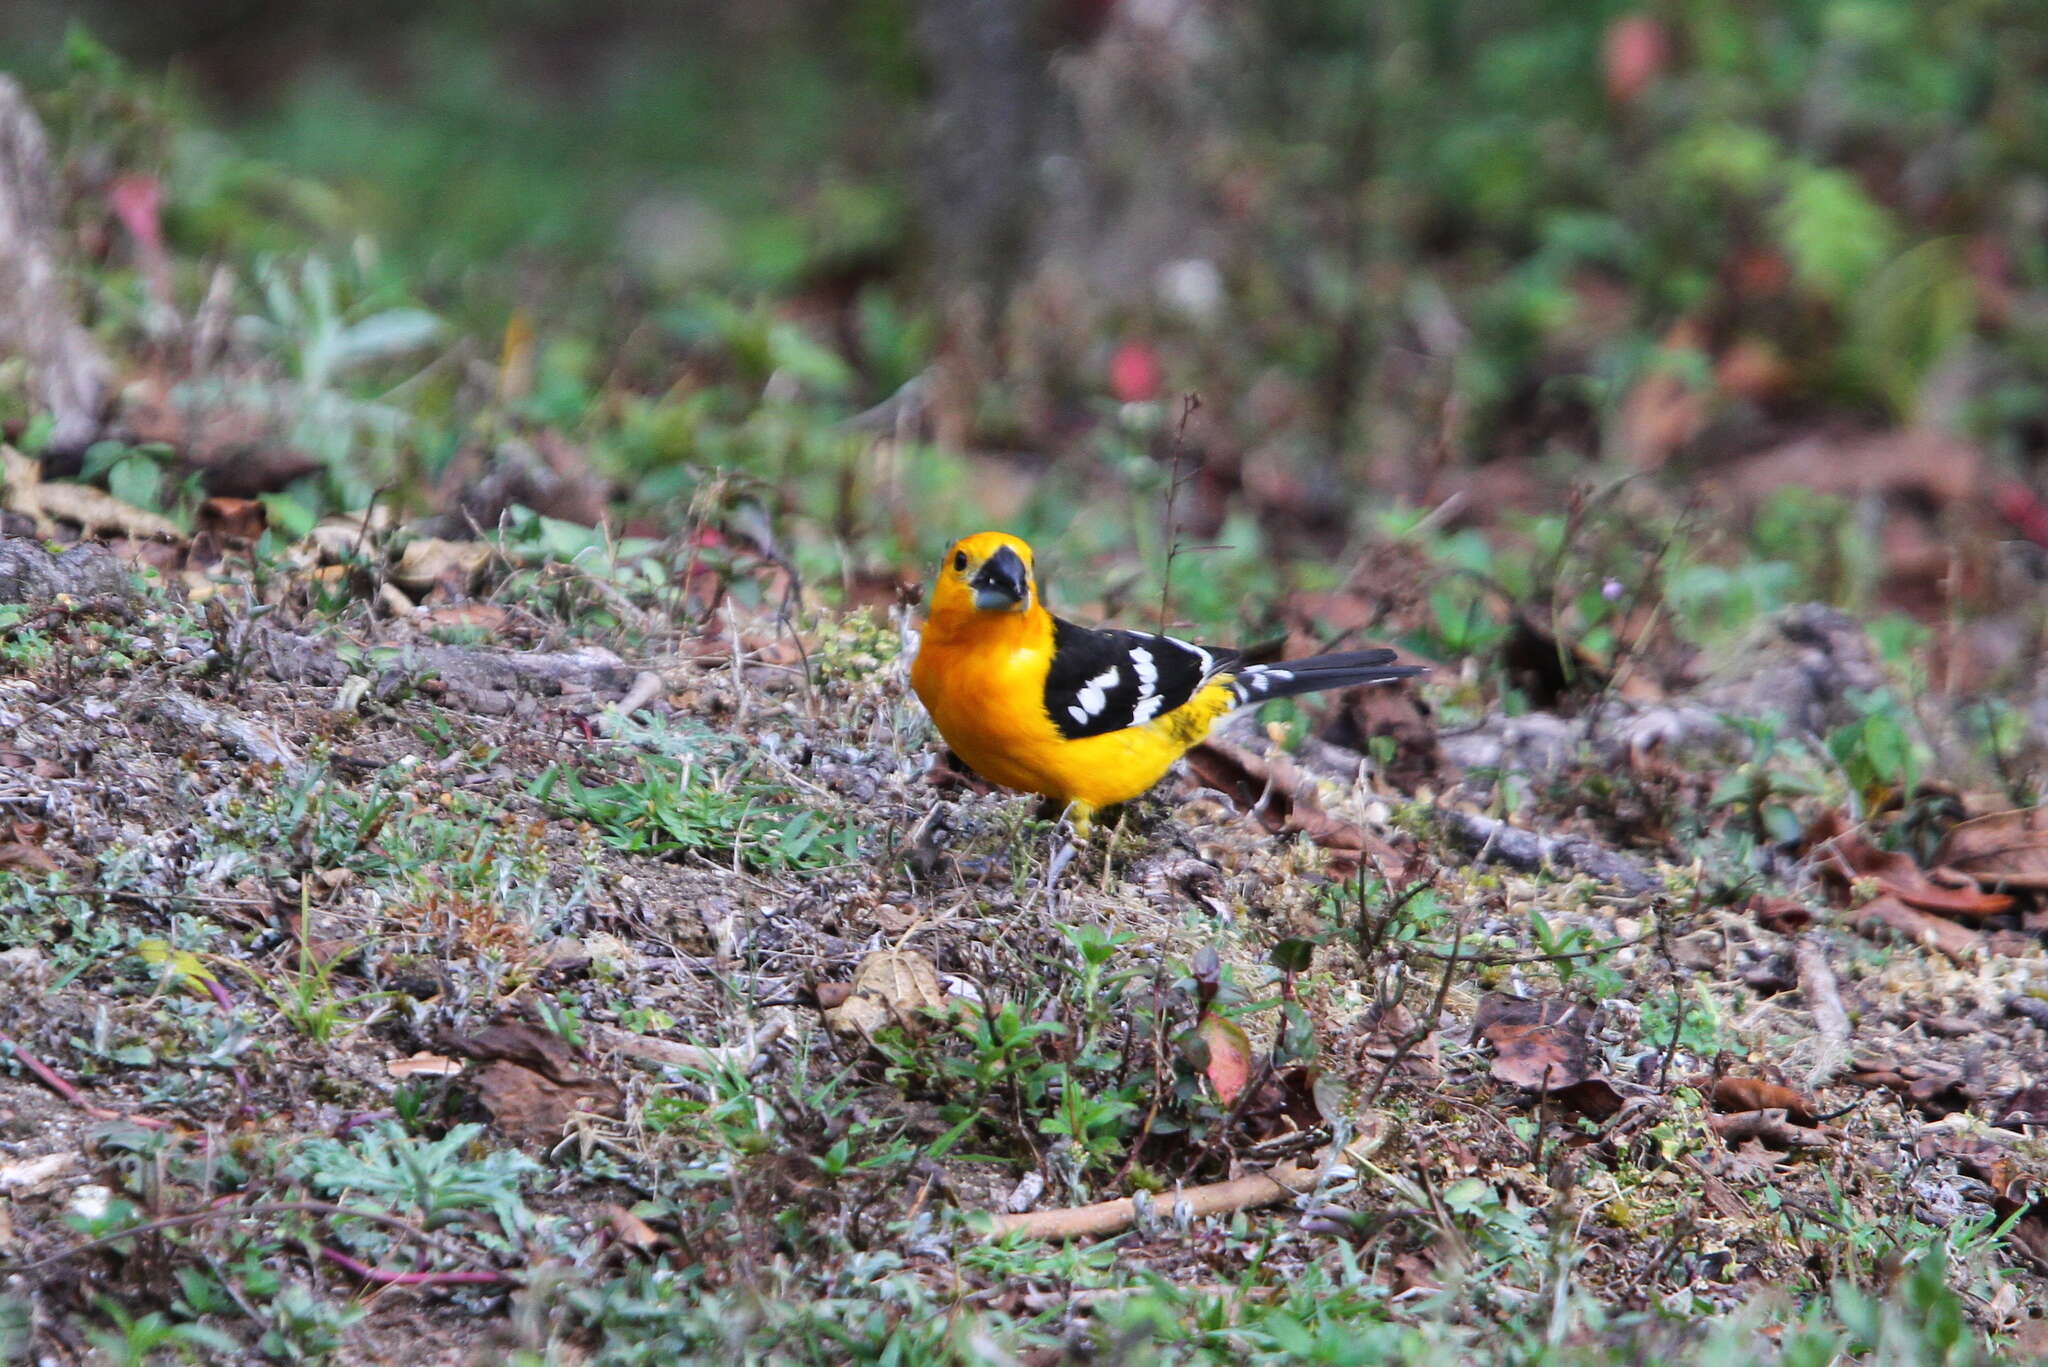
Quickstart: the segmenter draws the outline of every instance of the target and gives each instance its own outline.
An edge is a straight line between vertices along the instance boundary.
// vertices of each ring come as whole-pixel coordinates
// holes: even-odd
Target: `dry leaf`
[[[1853,924],[1858,931],[1876,938],[1875,931],[1887,929],[1917,944],[1935,949],[1958,962],[1970,961],[1992,949],[1994,941],[1981,932],[1907,905],[1896,897],[1884,896],[1872,900],[1854,913]]]
[[[1320,734],[1327,741],[1368,755],[1376,738],[1393,742],[1393,758],[1382,771],[1387,782],[1404,793],[1413,793],[1421,786],[1441,786],[1443,761],[1436,724],[1426,701],[1411,687],[1359,686],[1340,693],[1335,712]]]
[[[391,578],[403,588],[416,593],[423,593],[437,586],[444,586],[452,592],[463,592],[472,584],[492,558],[492,546],[482,541],[456,541],[432,537],[414,540],[405,546],[391,572]]]
[[[839,1003],[824,1010],[823,1017],[826,1026],[836,1034],[849,1038],[871,1039],[875,1033],[889,1025],[893,1019],[887,1008],[872,998],[858,995],[848,995]]]
[[[467,1035],[445,1030],[437,1041],[450,1052],[490,1063],[476,1078],[479,1099],[501,1132],[518,1143],[544,1146],[556,1142],[577,1112],[620,1113],[624,1094],[609,1079],[585,1073],[572,1049],[560,1037],[520,1020],[503,1020]]]
[[[405,1058],[387,1062],[386,1071],[389,1076],[401,1079],[422,1076],[453,1076],[461,1073],[464,1065],[452,1058],[426,1051],[419,1051]]]
[[[1913,908],[1955,916],[1982,917],[2002,913],[2013,906],[2012,897],[1978,891],[1967,876],[1942,869],[1926,872],[1906,853],[1877,850],[1858,830],[1846,828],[1838,815],[1830,813],[1807,832],[1807,841],[1823,872],[1846,891],[1859,879],[1874,879],[1886,893]]]
[[[643,1219],[624,1207],[610,1204],[606,1209],[607,1223],[612,1235],[618,1242],[645,1254],[653,1254],[667,1239]]]
[[[583,1078],[563,1084],[516,1063],[501,1059],[488,1065],[476,1078],[479,1098],[498,1129],[516,1143],[547,1147],[559,1140],[576,1113],[620,1114],[624,1095],[613,1083],[601,1078]]]
[[[1816,1111],[1811,1101],[1790,1088],[1760,1079],[1726,1076],[1715,1080],[1709,1092],[1709,1100],[1716,1110],[1736,1113],[1776,1109],[1782,1111],[1793,1124],[1803,1126],[1815,1125]]]
[[[1760,893],[1752,895],[1747,905],[1751,916],[1764,928],[1780,934],[1795,935],[1804,931],[1815,920],[1812,911],[1801,903],[1789,898]]]
[[[1244,1031],[1234,1022],[1214,1012],[1206,1012],[1197,1027],[1197,1033],[1207,1046],[1207,1061],[1204,1071],[1221,1102],[1226,1106],[1234,1103],[1249,1082],[1253,1066],[1252,1046]]]
[[[0,870],[36,875],[58,872],[60,867],[55,859],[39,846],[19,841],[0,842]]]
[[[1940,863],[1989,886],[2033,890],[2048,890],[2048,806],[1995,813],[1960,823],[1949,831],[1936,855]]]
[[[1187,752],[1186,760],[1202,784],[1226,794],[1241,807],[1250,811],[1268,831],[1278,834],[1300,833],[1332,852],[1331,871],[1341,877],[1355,871],[1368,858],[1393,883],[1405,878],[1408,861],[1387,843],[1356,824],[1333,817],[1322,809],[1313,782],[1283,756],[1264,757],[1230,743],[1211,739]]]
[[[75,1151],[59,1151],[35,1157],[15,1160],[0,1166],[0,1191],[19,1196],[39,1190],[70,1172],[81,1161]]]
[[[946,1007],[946,995],[936,969],[926,957],[916,951],[884,949],[869,953],[857,967],[852,984],[853,994],[873,999],[901,1020],[910,1021],[914,1012],[922,1010],[940,1010]]]
[[[1522,998],[1491,992],[1482,998],[1474,1017],[1473,1034],[1493,1043],[1497,1054],[1490,1071],[1495,1080],[1556,1099],[1598,1121],[1609,1118],[1621,1111],[1624,1100],[1610,1082],[1599,1075],[1591,1057],[1588,1036],[1595,1015],[1589,1007],[1559,1000]]]
[[[1783,1109],[1748,1110],[1736,1115],[1709,1117],[1709,1126],[1731,1147],[1747,1141],[1757,1141],[1770,1148],[1783,1149],[1825,1147],[1829,1141],[1826,1133],[1816,1128],[1794,1124]]]

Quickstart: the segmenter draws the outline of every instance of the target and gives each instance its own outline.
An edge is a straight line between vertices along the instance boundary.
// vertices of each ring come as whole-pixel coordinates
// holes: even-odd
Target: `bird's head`
[[[956,618],[965,614],[1025,612],[1037,602],[1032,550],[1024,540],[1001,532],[982,532],[960,539],[948,550],[942,562],[932,600],[932,613]]]

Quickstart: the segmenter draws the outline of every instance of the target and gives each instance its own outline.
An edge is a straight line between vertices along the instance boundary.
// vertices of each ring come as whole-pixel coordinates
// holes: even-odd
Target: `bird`
[[[1148,791],[1226,715],[1245,705],[1343,687],[1387,682],[1425,672],[1419,667],[1395,664],[1391,649],[1333,653],[1270,664],[1245,664],[1239,650],[1194,644],[1165,634],[1081,626],[1052,614],[1044,604],[1030,544],[1012,534],[986,530],[955,541],[940,564],[911,674],[911,684],[949,747],[984,780],[1061,802],[1077,836],[1087,839],[1094,814]]]

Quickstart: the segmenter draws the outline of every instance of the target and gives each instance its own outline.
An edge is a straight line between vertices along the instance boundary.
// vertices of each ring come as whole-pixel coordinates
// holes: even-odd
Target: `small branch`
[[[786,1021],[773,1021],[761,1027],[748,1043],[714,1047],[706,1047],[670,1041],[604,1026],[587,1027],[594,1048],[612,1050],[646,1062],[709,1071],[730,1067],[746,1073],[760,1056],[787,1031]]]
[[[1175,511],[1178,491],[1182,482],[1181,467],[1184,454],[1184,436],[1189,417],[1202,406],[1199,394],[1188,390],[1184,395],[1182,409],[1172,446],[1172,464],[1164,517],[1167,547],[1163,568],[1158,632],[1164,635],[1170,624],[1170,597],[1173,568],[1179,549],[1177,524]]]
[[[1463,938],[1464,911],[1461,907],[1454,929],[1454,940],[1451,954],[1447,960],[1428,1014],[1408,1036],[1404,1037],[1391,1054],[1359,1108],[1361,1114],[1373,1106],[1398,1066],[1438,1026],[1460,958]]]
[[[1653,937],[1653,931],[1635,937],[1581,950],[1545,954],[1541,953],[1515,956],[1468,956],[1461,960],[1470,967],[1495,967],[1524,965],[1595,957],[1644,943]],[[1408,952],[1443,961],[1458,957],[1430,946],[1412,945],[1407,947]]]
[[[1825,1085],[1848,1058],[1852,1026],[1841,998],[1836,976],[1828,959],[1825,944],[1810,931],[1794,941],[1793,954],[1802,994],[1814,1018],[1822,1043],[1821,1053],[1806,1081],[1809,1089]]]
[[[1172,1206],[1185,1204],[1196,1219],[1276,1204],[1315,1185],[1317,1168],[1296,1164],[1284,1164],[1265,1173],[1183,1189],[1172,1195]],[[1135,1199],[1122,1198],[1088,1206],[996,1216],[992,1232],[994,1238],[1020,1233],[1040,1240],[1106,1237],[1127,1229],[1137,1220]]]
[[[515,1280],[509,1273],[476,1269],[461,1271],[393,1271],[372,1266],[324,1245],[315,1245],[316,1251],[323,1257],[362,1279],[384,1285],[421,1287],[443,1285],[498,1284]]]
[[[167,1122],[139,1116],[130,1116],[113,1109],[97,1106],[87,1101],[75,1086],[5,1032],[0,1032],[0,1047],[11,1053],[36,1080],[78,1109],[96,1119],[110,1122],[121,1121],[152,1129],[168,1128]]]
[[[425,1247],[509,1279],[512,1275],[491,1267],[481,1257],[422,1230],[406,1220],[390,1214],[327,1202],[305,1201],[255,1203],[247,1206],[225,1205],[158,1219],[73,1245],[38,1260],[12,1269],[18,1273],[29,1273],[64,1262],[94,1250],[165,1230],[223,1219],[244,1218],[298,1213],[362,1219],[398,1231]]]
[[[1643,896],[1664,889],[1663,881],[1631,858],[1582,836],[1543,836],[1476,813],[1445,809],[1439,811],[1447,834],[1482,860],[1494,858],[1515,868],[1533,872],[1554,868],[1584,873],[1602,881],[1613,883],[1630,895]]]

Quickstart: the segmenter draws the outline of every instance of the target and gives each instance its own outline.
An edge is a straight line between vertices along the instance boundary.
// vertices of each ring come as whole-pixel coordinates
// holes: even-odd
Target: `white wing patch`
[[[1076,704],[1068,710],[1084,725],[1091,719],[1102,713],[1107,705],[1107,692],[1115,687],[1119,678],[1119,668],[1113,665],[1083,684],[1076,696]]]
[[[1156,684],[1158,675],[1156,665],[1149,650],[1142,647],[1133,647],[1129,657],[1139,682],[1141,694],[1149,693]]]
[[[1133,725],[1141,725],[1150,721],[1160,711],[1164,700],[1155,693],[1147,693],[1138,700],[1133,711]]]

